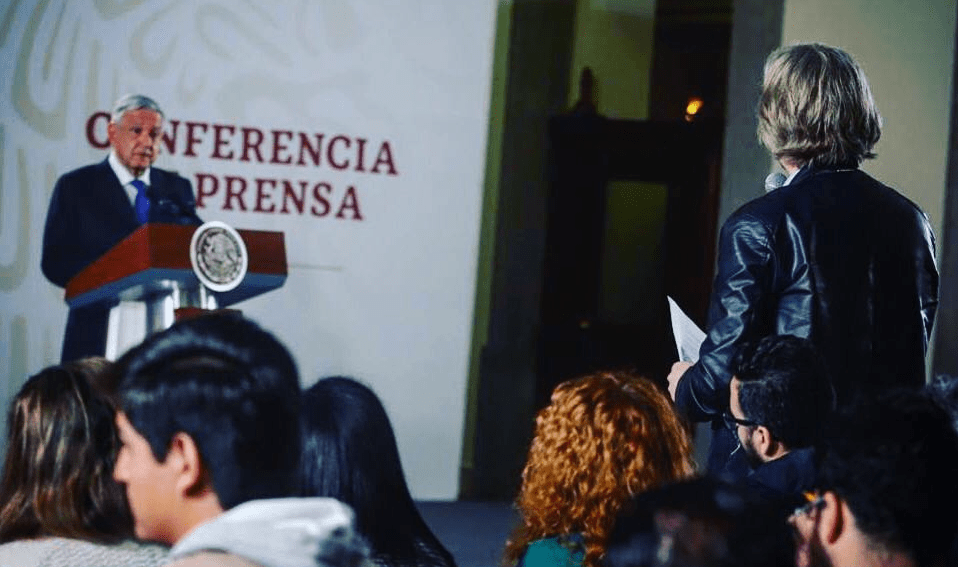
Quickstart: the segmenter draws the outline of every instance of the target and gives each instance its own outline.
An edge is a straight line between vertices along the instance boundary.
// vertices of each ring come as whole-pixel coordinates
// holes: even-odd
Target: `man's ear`
[[[849,519],[846,515],[850,513],[844,501],[834,492],[829,491],[822,494],[825,504],[819,511],[820,517],[819,526],[821,541],[827,545],[832,545],[847,531]]]
[[[177,477],[175,486],[179,494],[185,496],[192,496],[208,489],[207,476],[199,450],[193,438],[185,432],[177,432],[172,438],[166,461],[174,466]]]
[[[772,435],[771,431],[766,427],[762,425],[759,425],[755,427],[753,434],[755,441],[755,447],[760,455],[769,458],[774,457],[777,450],[777,443]]]

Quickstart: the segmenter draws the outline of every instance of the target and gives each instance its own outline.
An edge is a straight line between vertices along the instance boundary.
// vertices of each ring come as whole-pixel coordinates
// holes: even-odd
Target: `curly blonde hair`
[[[534,436],[522,476],[522,486],[516,502],[522,520],[506,544],[504,564],[515,565],[532,541],[550,536],[577,533],[583,536],[585,547],[584,566],[595,567],[601,557],[615,518],[623,504],[633,496],[648,489],[693,476],[695,468],[689,435],[666,393],[646,378],[619,372],[601,372],[561,383],[553,392],[550,405],[539,412]]]

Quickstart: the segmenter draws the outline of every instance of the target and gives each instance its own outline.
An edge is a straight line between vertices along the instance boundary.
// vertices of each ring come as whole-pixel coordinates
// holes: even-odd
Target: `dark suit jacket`
[[[41,268],[48,280],[61,287],[87,266],[129,235],[140,226],[129,197],[107,161],[83,167],[63,175],[56,183],[48,211],[43,238]],[[195,212],[195,202],[190,182],[179,175],[153,167],[150,172],[150,223],[202,224]],[[109,303],[70,310],[61,358],[64,362],[81,357],[104,354]]]

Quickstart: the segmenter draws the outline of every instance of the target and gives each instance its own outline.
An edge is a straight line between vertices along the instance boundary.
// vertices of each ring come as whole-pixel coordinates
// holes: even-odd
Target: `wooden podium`
[[[138,343],[149,334],[169,327],[180,316],[198,311],[224,308],[282,286],[287,278],[287,267],[284,236],[281,232],[246,230],[238,230],[247,250],[248,266],[246,275],[237,287],[227,292],[215,292],[206,288],[194,273],[190,258],[190,241],[197,226],[152,223],[142,226],[70,280],[65,288],[65,300],[72,309],[100,302],[112,307],[108,331],[106,357],[113,360],[127,348]]]

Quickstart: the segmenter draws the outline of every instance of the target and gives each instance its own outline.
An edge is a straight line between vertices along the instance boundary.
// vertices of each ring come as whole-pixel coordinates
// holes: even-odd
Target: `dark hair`
[[[233,313],[215,313],[177,323],[163,332],[151,336],[118,360],[120,406],[131,424],[148,441],[156,461],[165,460],[172,437],[179,432],[187,433],[196,444],[217,496],[224,510],[253,499],[288,496],[294,493],[300,449],[299,406],[299,381],[296,366],[289,352],[274,336],[251,321]]]
[[[825,365],[811,341],[790,335],[774,335],[746,345],[740,350],[733,362],[733,375],[740,381],[739,402],[745,418],[767,427],[774,437],[790,449],[812,446],[820,440],[824,426],[835,406],[835,394]]]
[[[0,493],[0,542],[50,536],[85,539],[105,543],[132,537],[132,522],[123,487],[113,480],[112,471],[119,445],[112,405],[92,389],[86,374],[90,369],[78,363],[46,368],[26,381],[12,402],[8,416],[7,450]]]
[[[943,375],[939,375],[926,386],[926,390],[931,397],[943,408],[948,412],[952,420],[953,425],[958,431],[958,376]]]
[[[857,167],[863,159],[875,157],[872,149],[880,138],[882,122],[864,72],[849,54],[840,49],[818,43],[784,46],[769,55],[765,65],[762,93],[758,111],[759,122],[758,135],[761,141],[776,158],[789,160],[799,165],[811,162],[820,167]]]
[[[345,377],[329,377],[319,381],[303,393],[303,457],[301,463],[301,495],[306,496],[321,496],[335,498],[351,506],[355,511],[357,528],[370,544],[374,561],[380,564],[453,567],[455,563],[453,558],[428,527],[415,506],[405,481],[393,429],[382,403],[371,389],[355,380]]]
[[[795,542],[791,531],[779,509],[772,504],[761,500],[746,488],[709,477],[680,482],[639,495],[618,517],[608,542],[603,567],[651,567],[655,566],[712,567],[793,567],[795,557]]]
[[[876,398],[864,398],[838,415],[831,427],[820,452],[819,483],[822,490],[835,492],[850,508],[858,528],[878,547],[911,555],[918,565],[933,565],[933,560],[944,555],[956,536],[958,525],[958,437],[946,412],[923,393],[903,390],[889,392]]]

